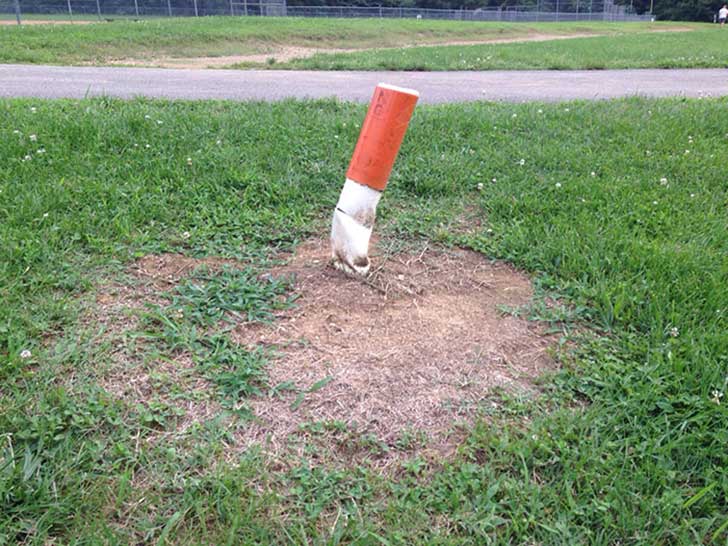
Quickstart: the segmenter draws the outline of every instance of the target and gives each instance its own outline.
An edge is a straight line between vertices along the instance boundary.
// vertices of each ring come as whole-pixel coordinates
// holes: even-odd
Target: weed
[[[252,268],[238,269],[224,267],[221,271],[213,274],[203,268],[196,271],[187,279],[173,290],[171,305],[167,311],[183,316],[198,326],[210,326],[224,319],[230,322],[270,322],[273,318],[273,312],[290,307],[294,300],[294,296],[285,297],[290,289],[290,279],[282,279],[266,276],[262,283],[258,280]]]

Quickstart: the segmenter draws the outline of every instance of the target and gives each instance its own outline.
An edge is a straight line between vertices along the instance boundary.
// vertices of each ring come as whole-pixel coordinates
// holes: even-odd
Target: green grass
[[[567,35],[576,33],[619,34],[639,32],[652,28],[667,28],[671,24],[581,22],[577,23],[482,23],[451,21],[352,19],[259,18],[206,17],[197,19],[154,19],[135,22],[122,20],[107,23],[84,25],[0,26],[0,63],[103,64],[113,60],[140,61],[152,62],[166,57],[177,58],[258,54],[271,52],[285,46],[301,46],[317,48],[350,48],[395,47],[407,44],[427,44],[466,40],[481,40],[525,37],[535,34]]]
[[[417,458],[406,459],[391,477],[380,476],[373,465],[314,464],[306,452],[281,464],[254,451],[233,455],[231,434],[249,418],[238,404],[266,389],[265,356],[232,345],[223,324],[203,333],[216,318],[273,308],[290,296],[287,285],[268,285],[256,274],[278,250],[326,230],[365,107],[329,101],[253,104],[96,100],[82,101],[0,101],[0,474],[0,542],[36,544],[138,543],[501,544],[725,544],[728,518],[728,403],[715,397],[728,389],[728,249],[724,150],[728,141],[728,102],[721,100],[643,100],[558,104],[474,104],[418,108],[380,210],[378,232],[405,241],[422,237],[467,246],[531,272],[538,296],[528,315],[549,320],[562,331],[561,371],[543,382],[543,394],[535,399],[501,397],[486,419],[473,428],[456,456],[436,468]],[[170,306],[147,309],[136,332],[145,350],[170,355],[181,345],[199,353],[198,371],[212,383],[223,412],[182,434],[177,429],[179,409],[161,396],[143,406],[120,399],[103,389],[103,372],[120,347],[106,341],[101,326],[82,319],[79,309],[94,302],[94,283],[117,276],[135,256],[164,251],[239,257],[251,268],[202,273],[171,293]],[[475,232],[464,233],[458,217],[468,205],[483,221]],[[312,424],[309,430],[348,436],[339,423]],[[376,442],[362,436],[359,441],[376,455]],[[548,299],[562,303],[556,310],[542,304]]]
[[[728,52],[725,46],[725,34],[716,25],[701,25],[700,29],[687,32],[643,33],[626,35],[591,37],[541,42],[482,45],[420,47],[401,49],[383,49],[366,52],[318,54],[308,58],[275,65],[276,68],[322,70],[402,70],[413,71],[508,70],[541,69],[551,70],[574,69],[673,68],[728,68]]]

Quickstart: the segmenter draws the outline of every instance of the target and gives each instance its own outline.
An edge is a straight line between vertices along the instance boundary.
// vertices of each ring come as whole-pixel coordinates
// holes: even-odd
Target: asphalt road
[[[139,96],[179,99],[281,100],[288,98],[318,98],[335,96],[343,100],[366,102],[370,99],[373,86],[381,82],[417,89],[421,95],[421,102],[434,103],[492,100],[516,102],[527,101],[556,101],[578,99],[605,99],[637,95],[653,97],[678,96],[696,97],[728,95],[728,69],[705,69],[570,71],[408,72],[350,72],[169,69],[105,67],[67,67],[24,65],[0,65],[0,97],[76,98],[102,95],[128,98]]]

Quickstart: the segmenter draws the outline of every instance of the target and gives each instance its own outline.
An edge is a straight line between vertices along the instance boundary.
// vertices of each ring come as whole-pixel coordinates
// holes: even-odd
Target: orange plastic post
[[[380,83],[376,88],[360,133],[346,176],[352,180],[381,192],[385,188],[394,163],[419,96],[417,92]]]

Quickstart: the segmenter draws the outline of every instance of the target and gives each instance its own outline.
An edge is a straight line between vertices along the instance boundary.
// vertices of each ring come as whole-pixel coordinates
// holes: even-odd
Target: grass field
[[[8,26],[0,27],[0,63],[105,64],[116,62],[129,64],[164,65],[171,59],[189,59],[189,65],[204,67],[213,62],[194,63],[193,59],[202,58],[277,54],[282,48],[357,49],[466,41],[480,41],[590,34],[608,34],[617,36],[648,31],[675,28],[694,28],[694,24],[646,23],[610,23],[596,22],[527,24],[521,23],[479,23],[450,21],[350,19],[250,18],[211,17],[196,19],[126,21],[81,25],[30,25],[22,27]],[[249,59],[229,59],[226,64],[256,61]],[[392,55],[385,52],[371,54],[376,59]],[[619,41],[607,41],[610,47],[619,47]],[[361,58],[353,57],[351,63],[362,64]],[[329,64],[328,57],[314,62]],[[337,57],[333,64],[344,66]]]
[[[533,306],[514,311],[548,323],[562,335],[559,372],[545,379],[536,399],[492,393],[488,414],[468,432],[455,457],[435,463],[407,453],[389,475],[377,472],[378,440],[344,431],[363,459],[325,456],[336,448],[326,442],[275,460],[257,451],[231,452],[231,436],[249,421],[241,403],[266,393],[266,355],[235,346],[216,322],[230,310],[266,322],[291,287],[256,280],[271,258],[309,238],[325,233],[364,111],[362,106],[328,102],[261,104],[98,100],[80,101],[0,101],[0,518],[0,542],[32,544],[145,543],[512,544],[724,544],[728,537],[728,401],[728,280],[725,163],[727,100],[638,100],[559,104],[475,104],[418,108],[381,208],[378,234],[406,244],[423,240],[468,247],[529,271],[537,289]],[[193,278],[177,287],[171,307],[157,306],[138,312],[133,335],[113,337],[119,325],[99,319],[99,286],[123,286],[131,260],[161,251],[239,259],[249,268],[228,271],[207,281]],[[137,401],[120,398],[104,386],[119,359],[167,362],[180,350],[195,356],[179,386],[161,371],[150,379],[153,390]],[[189,381],[203,379],[210,385],[204,394],[224,409],[199,426],[179,429],[185,413],[164,400],[187,400]],[[462,230],[461,215],[478,217],[475,230]],[[338,424],[311,423],[314,432]]]
[[[324,70],[448,70],[595,69],[648,68],[728,68],[728,53],[725,46],[725,35],[715,26],[702,25],[701,30],[669,33],[645,33],[617,36],[590,37],[534,43],[517,43],[482,45],[421,47],[401,49],[383,49],[368,52],[317,54],[308,58],[291,61],[277,68]]]

